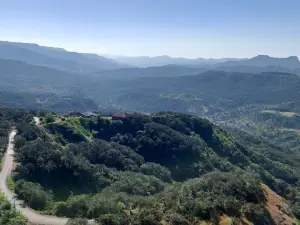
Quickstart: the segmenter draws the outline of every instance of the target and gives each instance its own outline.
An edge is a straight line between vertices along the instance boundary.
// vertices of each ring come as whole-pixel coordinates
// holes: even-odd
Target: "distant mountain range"
[[[300,68],[300,64],[299,60],[296,56],[292,56],[285,58],[277,58],[271,57],[267,55],[259,55],[255,57],[247,59],[247,58],[242,59],[234,58],[209,59],[201,58],[194,59],[180,58],[174,58],[165,55],[163,56],[150,57],[146,56],[135,57],[117,56],[107,56],[121,63],[132,65],[139,67],[156,67],[174,64],[183,66],[198,67],[216,68],[221,67],[239,67],[243,66],[252,67],[281,67],[291,69]]]
[[[23,61],[30,64],[46,66],[52,68],[70,71],[71,72],[92,72],[103,69],[112,69],[128,67],[127,65],[124,65],[112,59],[107,58],[93,54],[88,54],[73,52],[69,52],[61,48],[56,48],[40,46],[36,44],[23,43],[19,43],[0,41],[0,58],[3,59],[18,60]]]
[[[114,77],[115,73],[119,77],[119,75],[124,73],[128,77],[149,76],[163,76],[166,69],[168,72],[167,76],[172,76],[172,72],[175,76],[188,74],[192,71],[218,70],[232,72],[266,72],[270,71],[296,73],[300,74],[300,64],[299,59],[295,56],[284,58],[276,58],[265,55],[261,55],[248,59],[227,58],[217,59],[209,59],[199,58],[195,59],[179,58],[174,58],[165,55],[154,57],[143,56],[137,57],[115,56],[101,56],[96,54],[88,53],[69,52],[62,48],[46,47],[35,44],[0,41],[0,59],[5,59],[22,61],[34,65],[45,66],[51,68],[77,73],[108,74]],[[184,67],[189,68],[191,71],[182,72]],[[152,68],[145,71],[139,68]],[[174,71],[178,68],[180,72]],[[109,70],[115,71],[106,73]],[[161,69],[158,67],[164,67]]]
[[[245,73],[214,71],[208,71],[198,75],[175,77],[150,77],[113,83],[111,89],[110,97],[115,96],[115,100],[119,106],[127,110],[147,112],[160,111],[176,111],[195,114],[206,115],[211,115],[247,105],[260,104],[258,105],[273,104],[275,105],[290,102],[297,102],[300,97],[300,76],[294,74],[274,72],[260,73]]]
[[[280,67],[280,71],[276,71],[276,66],[263,67],[239,66],[226,66],[215,68],[211,71],[207,68],[194,68],[176,65],[170,65],[159,67],[137,68],[125,68],[110,70],[104,70],[98,73],[84,74],[78,74],[56,69],[30,64],[20,61],[14,60],[0,59],[0,91],[7,94],[1,94],[2,105],[10,106],[13,98],[9,98],[9,93],[18,96],[19,101],[18,106],[27,108],[38,107],[50,109],[54,107],[58,111],[84,110],[89,108],[86,103],[90,101],[91,109],[99,108],[123,108],[130,111],[142,111],[146,112],[157,111],[176,111],[200,114],[207,112],[213,113],[225,109],[229,109],[247,104],[281,104],[288,101],[296,101],[299,97],[300,78],[299,71]],[[243,73],[234,72],[245,69]],[[293,74],[285,72],[293,70]],[[223,72],[227,68],[229,72]]]
[[[281,67],[292,69],[300,68],[300,62],[297,56],[292,56],[285,58],[277,58],[271,57],[267,55],[259,55],[257,56],[249,59],[236,61],[237,60],[232,60],[224,62],[220,64],[217,65],[220,66],[225,66],[229,67],[236,66],[241,66],[260,67],[268,67],[272,66]]]
[[[241,60],[240,59],[232,58],[214,59],[210,59],[200,58],[194,59],[180,58],[182,57],[177,58],[173,58],[167,55],[151,57],[147,56],[130,57],[122,56],[109,56],[109,55],[105,57],[111,58],[121,63],[132,65],[138,67],[154,67],[163,66],[171,64],[173,64],[191,66],[207,66],[232,60],[237,61]]]

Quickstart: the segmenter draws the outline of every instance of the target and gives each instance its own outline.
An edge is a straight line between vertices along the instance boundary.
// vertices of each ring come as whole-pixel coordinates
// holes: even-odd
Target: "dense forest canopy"
[[[289,215],[299,216],[299,165],[286,156],[287,150],[264,143],[252,136],[232,131],[229,133],[205,119],[195,116],[177,113],[130,114],[129,118],[113,120],[111,117],[98,114],[88,117],[84,117],[73,114],[62,115],[45,111],[35,112],[1,109],[1,118],[11,125],[5,129],[14,126],[19,130],[15,142],[17,167],[13,175],[14,189],[18,197],[32,208],[48,214],[73,218],[94,218],[102,224],[197,224],[204,221],[222,221],[223,219],[235,221],[249,220],[256,224],[273,224],[273,218],[267,208],[268,200],[263,183],[285,198],[290,207]],[[39,116],[41,124],[36,126],[33,121],[33,115]]]

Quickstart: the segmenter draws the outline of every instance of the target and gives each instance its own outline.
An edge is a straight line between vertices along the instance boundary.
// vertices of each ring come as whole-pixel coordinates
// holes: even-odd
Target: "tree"
[[[145,163],[147,164],[143,164],[140,169],[141,169],[141,172],[147,175],[152,175],[166,182],[171,182],[172,179],[171,174],[171,173],[168,168],[167,168],[155,163]]]
[[[53,123],[55,120],[55,118],[52,114],[48,113],[45,117],[45,122],[48,123]]]

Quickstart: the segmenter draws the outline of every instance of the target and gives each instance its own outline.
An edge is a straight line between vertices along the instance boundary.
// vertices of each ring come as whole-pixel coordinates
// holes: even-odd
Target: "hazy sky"
[[[160,55],[180,56],[193,58],[198,57],[212,57],[216,58],[225,57],[249,57],[261,54],[267,54],[279,57],[294,55],[300,56],[300,0],[0,0],[0,40],[5,40],[38,43],[42,45],[62,47],[68,50],[102,54],[125,55],[135,56],[140,55],[147,55],[151,56]]]

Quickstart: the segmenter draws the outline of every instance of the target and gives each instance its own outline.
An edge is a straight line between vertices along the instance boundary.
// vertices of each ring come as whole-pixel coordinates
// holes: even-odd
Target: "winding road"
[[[36,212],[29,208],[23,206],[22,201],[16,199],[14,193],[10,190],[8,188],[6,183],[7,177],[9,177],[13,169],[14,161],[13,154],[14,156],[14,137],[16,136],[17,132],[16,130],[12,130],[9,136],[9,142],[6,154],[5,155],[2,171],[0,173],[0,189],[5,195],[9,201],[13,204],[15,204],[16,208],[26,217],[28,218],[29,222],[34,223],[32,224],[49,225],[65,225],[69,219],[65,218],[53,217],[42,215],[37,212]]]

